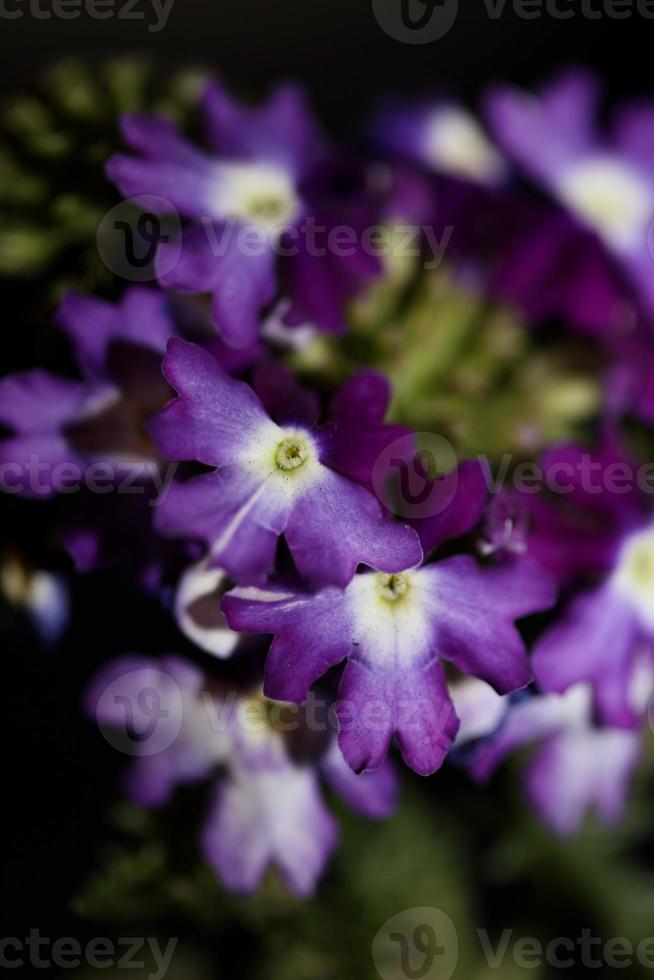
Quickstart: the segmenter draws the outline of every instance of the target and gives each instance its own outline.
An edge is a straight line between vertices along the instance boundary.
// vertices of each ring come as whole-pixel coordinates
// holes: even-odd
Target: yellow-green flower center
[[[302,466],[309,456],[309,447],[306,441],[296,436],[284,439],[280,442],[275,453],[275,463],[278,469],[286,472],[295,470]]]
[[[653,603],[654,601],[654,540],[639,542],[634,545],[626,560],[626,571],[635,588],[645,588],[651,590]]]
[[[288,201],[282,197],[270,194],[254,194],[246,202],[245,209],[248,216],[254,220],[264,223],[281,221],[286,218],[290,210]]]
[[[645,620],[654,625],[654,529],[651,528],[632,537],[625,546],[615,574],[615,582],[630,599]]]
[[[377,576],[377,584],[379,593],[383,599],[389,602],[395,602],[402,598],[406,593],[409,587],[409,579],[407,573],[386,574],[380,572]]]

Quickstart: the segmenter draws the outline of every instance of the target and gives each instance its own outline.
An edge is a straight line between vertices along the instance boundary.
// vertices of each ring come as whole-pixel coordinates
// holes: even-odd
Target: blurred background
[[[134,650],[156,653],[166,647],[168,627],[156,602],[145,614],[143,600],[111,580],[101,590],[82,578],[73,583],[75,615],[62,648],[47,651],[7,611],[3,611],[4,690],[3,711],[8,827],[3,850],[4,936],[26,937],[33,928],[51,937],[143,936],[180,937],[168,978],[257,977],[309,980],[375,977],[370,945],[382,923],[404,909],[427,906],[443,909],[456,923],[461,948],[457,977],[472,979],[557,976],[566,971],[523,970],[509,960],[495,971],[482,964],[475,929],[487,929],[496,944],[504,929],[544,939],[580,935],[585,928],[604,938],[627,936],[634,942],[654,933],[651,776],[645,769],[626,823],[615,833],[591,827],[571,846],[552,840],[522,802],[519,783],[510,766],[489,788],[473,788],[464,775],[450,769],[425,782],[406,771],[399,815],[377,826],[339,810],[344,842],[315,902],[299,902],[272,884],[251,902],[229,900],[207,879],[187,875],[194,858],[164,839],[170,830],[119,803],[119,774],[124,762],[80,714],[81,691],[96,668],[124,649],[126,634]],[[490,20],[481,1],[462,3],[456,22],[446,37],[425,46],[398,43],[381,31],[368,0],[331,0],[225,3],[206,0],[176,0],[166,26],[155,34],[143,20],[42,19],[25,6],[23,18],[3,19],[0,28],[0,83],[5,97],[32,91],[49,64],[72,55],[85,59],[93,72],[102,58],[143,52],[164,81],[174,69],[198,66],[215,70],[239,93],[257,98],[278,78],[297,78],[307,86],[319,117],[334,134],[350,135],[375,97],[386,88],[412,93],[425,83],[445,84],[474,106],[484,84],[499,78],[526,85],[573,61],[597,70],[614,98],[651,91],[651,56],[654,22],[641,19],[522,20],[508,8],[499,20]],[[33,364],[48,346],[40,297],[47,293],[43,282],[3,279],[3,372]],[[4,540],[20,539],[47,562],[49,515],[32,503],[12,499],[2,510]],[[173,850],[177,864],[167,868],[162,855]],[[647,969],[622,970],[624,976],[645,976]],[[437,969],[414,976],[445,977]],[[598,973],[580,966],[574,977]]]

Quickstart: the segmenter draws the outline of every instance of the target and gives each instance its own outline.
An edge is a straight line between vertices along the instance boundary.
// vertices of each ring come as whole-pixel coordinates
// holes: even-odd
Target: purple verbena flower
[[[269,384],[262,394],[268,404],[277,408],[278,425],[267,413],[261,400],[250,387],[227,376],[208,353],[192,344],[173,338],[164,363],[164,373],[179,395],[150,423],[150,429],[162,451],[173,460],[196,460],[216,470],[172,485],[156,516],[161,532],[200,539],[208,544],[212,563],[223,568],[237,581],[255,581],[272,569],[278,538],[283,534],[300,573],[313,582],[347,584],[359,563],[371,563],[390,573],[420,563],[421,548],[413,529],[384,519],[379,501],[360,484],[368,482],[375,456],[398,435],[398,429],[382,423],[389,395],[385,379],[371,373],[354,379],[334,400],[332,418],[323,429],[316,426],[316,401],[302,390]]]
[[[253,109],[239,106],[216,81],[208,86],[201,102],[210,150],[197,149],[164,117],[124,116],[122,123],[123,137],[138,157],[116,154],[107,163],[107,175],[126,196],[145,200],[156,194],[193,223],[184,229],[180,256],[178,242],[160,243],[159,260],[162,284],[184,292],[213,294],[213,320],[227,341],[236,348],[251,345],[259,335],[261,311],[272,303],[280,291],[280,268],[292,303],[288,321],[297,324],[309,314],[323,330],[345,330],[344,306],[364,282],[378,274],[379,262],[358,246],[342,258],[306,236],[300,227],[305,220],[325,232],[339,222],[338,208],[316,204],[309,187],[318,164],[325,158],[322,140],[300,87],[287,85],[276,88],[263,106]],[[356,229],[361,223],[355,210],[347,216],[347,224]]]
[[[120,476],[131,463],[155,463],[155,451],[142,425],[143,419],[166,400],[169,390],[160,372],[160,361],[168,338],[175,332],[163,292],[132,286],[117,304],[77,294],[66,295],[56,314],[57,323],[71,338],[84,381],[63,378],[38,369],[7,377],[0,382],[0,420],[13,434],[0,442],[0,460],[5,464],[7,489],[35,496],[47,496],[81,481],[90,462],[108,464],[101,476],[105,482]]]
[[[560,615],[535,645],[533,664],[537,680],[544,690],[560,693],[583,681],[592,687],[600,717],[608,725],[628,727],[638,722],[629,696],[640,650],[654,652],[654,516],[648,496],[639,489],[637,468],[610,440],[598,452],[590,453],[572,445],[548,451],[544,459],[544,475],[553,492],[529,497],[533,522],[528,541],[529,553],[552,571],[563,585],[584,587],[567,602]]]
[[[501,154],[493,145],[476,117],[459,104],[441,98],[410,101],[394,99],[384,104],[376,111],[370,126],[373,141],[376,146],[395,157],[409,161],[431,171],[458,179],[489,186],[501,184],[506,176],[507,168]]]
[[[461,672],[484,678],[503,694],[524,687],[531,679],[524,644],[513,620],[551,605],[555,597],[549,576],[536,564],[521,558],[497,568],[481,569],[472,557],[458,556],[417,567],[406,564],[391,574],[374,566],[355,576],[345,588],[332,587],[313,593],[279,587],[235,589],[223,599],[223,610],[232,629],[276,634],[266,664],[265,689],[270,696],[299,703],[306,699],[310,686],[330,668],[348,659],[338,690],[339,742],[345,759],[355,772],[374,770],[384,760],[392,737],[396,734],[405,762],[418,773],[431,774],[440,766],[456,735],[458,723],[448,692],[442,660],[450,660]],[[460,469],[457,490],[445,511],[418,522],[424,552],[471,529],[479,518],[486,490],[485,473],[477,464],[466,464]]]
[[[581,70],[570,70],[556,77],[534,96],[503,85],[492,89],[487,97],[487,116],[491,131],[504,151],[520,165],[527,174],[578,220],[579,224],[596,234],[624,271],[650,314],[654,311],[654,280],[648,234],[654,215],[654,105],[647,103],[625,106],[617,115],[610,135],[600,134],[596,121],[599,84],[593,76]]]

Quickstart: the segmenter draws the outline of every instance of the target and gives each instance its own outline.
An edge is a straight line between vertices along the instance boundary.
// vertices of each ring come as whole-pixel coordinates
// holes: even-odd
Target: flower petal
[[[420,564],[422,553],[417,535],[406,525],[384,519],[380,505],[370,492],[323,466],[319,477],[299,495],[289,516],[285,535],[298,569],[303,576],[315,584],[337,584],[344,587],[351,579],[358,565],[362,563],[385,572],[398,572]]]
[[[438,625],[438,654],[453,662],[458,669],[488,682],[501,694],[506,694],[526,686],[531,678],[524,642],[514,624],[515,619],[550,607],[555,601],[555,589],[551,578],[541,567],[527,559],[516,559],[495,568],[481,568],[469,557],[459,556],[428,566],[419,573],[430,584]]]
[[[442,667],[434,658],[421,669],[412,665],[405,669],[398,665],[378,664],[351,659],[344,673],[339,691],[338,714],[340,731],[339,744],[345,760],[356,773],[375,770],[384,762],[392,736],[396,734],[403,758],[414,771],[422,775],[429,775],[440,767],[456,735],[458,724]]]
[[[247,384],[233,379],[221,369],[212,355],[196,345],[174,337],[169,343],[163,366],[164,374],[179,395],[149,422],[149,427],[162,452],[173,460],[194,460],[216,466],[232,462],[242,454],[249,441],[267,427],[273,427],[256,395]]]
[[[630,686],[637,651],[638,627],[635,611],[628,601],[609,584],[594,591],[583,593],[573,600],[563,614],[545,633],[536,644],[533,659],[533,666],[538,681],[544,690],[562,692],[577,682],[585,681],[593,685],[602,717],[605,723],[625,728],[638,723],[630,699]]]
[[[322,801],[314,771],[289,764],[270,771],[251,771],[241,768],[217,785],[202,836],[202,848],[205,858],[229,890],[241,894],[250,894],[260,884],[269,862],[277,866],[287,887],[297,895],[307,897],[313,893],[318,879],[336,843],[338,833],[336,823]]]

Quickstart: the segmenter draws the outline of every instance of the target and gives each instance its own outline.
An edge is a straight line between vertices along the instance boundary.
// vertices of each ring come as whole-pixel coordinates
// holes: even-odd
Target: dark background
[[[24,3],[22,19],[0,21],[0,84],[4,93],[28,86],[50,61],[71,54],[99,57],[129,51],[148,51],[163,65],[209,64],[239,90],[258,96],[274,80],[291,76],[306,82],[320,116],[331,130],[348,132],[380,89],[397,87],[410,91],[425,82],[446,83],[474,103],[486,81],[503,78],[527,84],[561,65],[580,61],[598,70],[613,96],[650,91],[654,22],[635,16],[628,20],[551,19],[521,20],[507,9],[500,20],[489,20],[481,0],[462,0],[456,25],[444,39],[428,45],[403,45],[385,35],[373,17],[369,0],[177,0],[166,27],[159,33],[149,32],[145,21],[94,20],[82,13],[77,20],[36,20]],[[82,686],[98,664],[125,650],[124,636],[136,651],[157,650],[157,638],[136,602],[118,590],[106,591],[102,608],[89,604],[91,584],[77,583],[75,600],[80,610],[63,652],[41,650],[25,631],[13,626],[3,639],[3,746],[7,755],[4,812],[10,817],[5,843],[3,892],[9,916],[1,935],[26,936],[33,927],[50,936],[98,934],[98,929],[74,919],[66,905],[92,866],[106,834],[105,804],[115,796],[121,760],[79,714]],[[29,297],[13,286],[3,299],[2,372],[13,366],[12,334],[19,336],[28,315]],[[46,530],[38,504],[12,501],[0,526],[10,534],[17,521],[26,522],[35,543]]]
[[[273,79],[293,77],[305,80],[326,123],[333,127],[355,118],[374,92],[387,84],[409,87],[425,80],[446,81],[473,99],[482,84],[492,79],[535,80],[554,66],[580,60],[601,72],[617,94],[648,89],[651,76],[651,55],[654,21],[640,18],[590,20],[580,16],[562,22],[545,15],[536,20],[522,20],[513,13],[510,0],[498,21],[489,18],[482,0],[460,0],[457,21],[447,36],[432,44],[401,45],[384,34],[373,16],[369,0],[176,0],[165,28],[158,33],[149,32],[146,22],[120,19],[94,20],[82,13],[76,20],[38,20],[29,15],[28,0],[4,0],[10,11],[21,3],[22,19],[0,21],[0,83],[5,87],[30,82],[38,70],[52,58],[72,54],[103,55],[130,50],[149,50],[167,63],[207,62],[242,89],[262,92]],[[138,0],[138,10],[149,10],[148,0]],[[578,10],[582,0],[572,0],[571,7]],[[588,0],[598,8],[602,0]],[[126,0],[115,0],[118,10]],[[49,0],[39,0],[45,10]],[[567,0],[558,0],[563,9]]]

